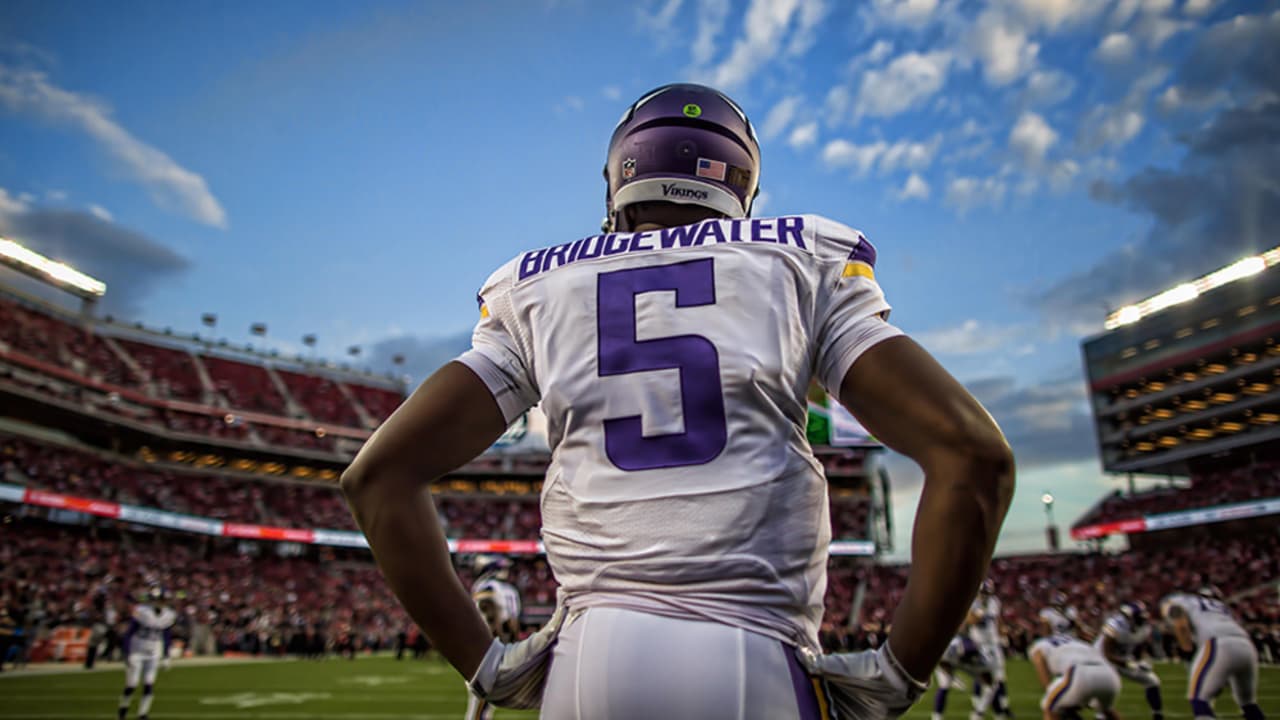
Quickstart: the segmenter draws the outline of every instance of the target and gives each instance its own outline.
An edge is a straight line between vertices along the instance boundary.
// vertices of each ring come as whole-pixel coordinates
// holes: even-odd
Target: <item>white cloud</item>
[[[997,350],[1020,333],[1020,328],[1015,326],[995,327],[983,323],[976,319],[967,319],[959,325],[912,334],[916,339],[931,352],[952,355],[967,355],[983,353]]]
[[[1167,114],[1184,110],[1203,112],[1229,99],[1229,93],[1224,89],[1220,88],[1213,92],[1202,94],[1198,93],[1189,95],[1180,87],[1176,85],[1171,85],[1163,91],[1157,100],[1157,107],[1160,112]]]
[[[953,56],[948,51],[936,51],[925,54],[910,52],[899,56],[882,69],[866,71],[858,92],[855,109],[859,115],[890,117],[917,106],[940,90],[944,85]]]
[[[882,173],[889,173],[902,169],[920,170],[928,167],[932,162],[941,143],[941,135],[936,135],[927,142],[900,141],[887,146],[880,159],[879,168]]]
[[[642,8],[639,12],[641,23],[648,26],[656,31],[663,32],[670,30],[675,18],[683,4],[683,0],[667,0],[663,3],[654,5],[657,9],[653,12],[645,12]]]
[[[613,101],[617,101],[621,99],[622,95],[621,89],[615,85],[609,85],[602,88],[601,93],[604,98]]]
[[[24,196],[30,196],[26,193],[20,193],[17,197],[11,196],[5,188],[0,188],[0,217],[26,212],[30,206],[30,199],[25,199]]]
[[[1078,141],[1080,148],[1087,152],[1092,152],[1105,147],[1119,148],[1126,144],[1140,132],[1144,124],[1144,117],[1138,110],[1124,107],[1097,105],[1082,119]]]
[[[716,39],[722,31],[729,15],[730,7],[729,0],[700,0],[697,13],[697,29],[692,50],[693,61],[696,66],[706,65],[714,57],[716,50]]]
[[[982,65],[984,77],[989,85],[1004,86],[1025,75],[1035,67],[1040,45],[1031,41],[1025,28],[998,11],[988,10],[980,14],[970,31],[968,42],[970,51]]]
[[[1128,34],[1122,32],[1114,32],[1105,36],[1099,43],[1093,54],[1103,63],[1114,65],[1127,63],[1133,59],[1135,50],[1135,44]]]
[[[52,189],[45,192],[46,201],[57,203],[66,201],[68,197],[68,193],[66,191],[59,189]]]
[[[843,139],[836,139],[826,144],[822,151],[822,158],[824,163],[833,168],[852,167],[856,168],[859,174],[864,174],[871,169],[884,149],[884,143],[861,146]]]
[[[165,153],[141,141],[112,119],[108,109],[86,97],[52,85],[44,73],[0,66],[0,104],[12,112],[29,113],[77,128],[91,137],[131,175],[148,189],[157,203],[176,208],[189,217],[207,225],[222,228],[227,226],[226,212],[210,191],[203,177],[181,166]]]
[[[1009,135],[1009,146],[1021,160],[1025,166],[1035,168],[1042,165],[1047,151],[1057,141],[1058,135],[1041,116],[1033,112],[1024,112],[1017,120]]]
[[[1027,78],[1025,100],[1031,104],[1047,106],[1059,103],[1067,99],[1074,93],[1076,82],[1070,75],[1056,70],[1035,70]]]
[[[985,205],[997,206],[1002,202],[1007,189],[1005,182],[999,178],[994,176],[983,178],[971,176],[963,176],[952,179],[946,188],[945,199],[946,203],[963,214],[974,208]]]
[[[101,206],[96,204],[90,204],[87,209],[91,214],[100,219],[109,222],[113,221],[113,215],[108,210]]]
[[[1009,6],[1012,12],[1031,26],[1052,32],[1081,25],[1099,15],[1107,6],[1109,0],[1006,0],[1005,4]]]
[[[876,41],[874,45],[870,48],[864,56],[866,62],[872,64],[878,64],[888,57],[892,52],[894,48],[894,44],[890,41],[882,39]]]
[[[778,102],[767,114],[761,128],[762,139],[769,140],[781,134],[790,124],[803,100],[800,96],[789,96]]]
[[[35,195],[29,192],[20,192],[17,197],[19,201],[23,203],[28,205],[34,202],[36,198]]]
[[[903,201],[911,199],[928,199],[931,190],[929,185],[918,173],[912,173],[907,179],[902,188],[895,194],[898,199]]]
[[[813,144],[817,141],[818,131],[818,126],[817,122],[810,122],[805,124],[796,126],[789,135],[787,142],[791,147],[798,150],[809,146]]]
[[[566,112],[579,112],[585,108],[585,102],[581,97],[572,95],[565,96],[561,102],[555,105],[553,109],[558,113],[562,114]]]
[[[1069,188],[1075,177],[1079,174],[1080,170],[1079,164],[1070,159],[1066,159],[1054,164],[1049,173],[1049,183],[1051,188],[1057,192],[1062,192]]]
[[[853,97],[850,89],[842,85],[831,87],[824,101],[824,114],[826,125],[832,127],[839,125],[849,114],[853,105]]]
[[[882,140],[863,145],[859,145],[843,139],[832,140],[823,148],[822,159],[830,168],[853,168],[858,175],[865,175],[873,169],[878,169],[880,173],[889,173],[904,169],[911,170],[922,170],[931,164],[941,141],[940,135],[925,142],[899,141],[891,144]]]
[[[792,56],[801,55],[809,50],[816,41],[818,26],[829,10],[825,0],[801,0],[798,19],[786,52]]]
[[[872,0],[872,10],[878,18],[890,24],[914,27],[920,27],[926,24],[935,17],[939,4],[938,0]]]
[[[793,37],[789,45],[789,52],[804,51],[810,44],[818,22],[825,10],[825,5],[819,0],[751,0],[744,22],[744,35],[735,41],[727,58],[707,73],[710,84],[722,89],[733,89],[745,82],[761,67],[773,60],[785,45],[784,41],[794,19],[799,16],[794,31],[802,36],[799,41]]]
[[[1144,16],[1134,27],[1134,32],[1148,49],[1154,50],[1163,45],[1169,38],[1178,33],[1193,27],[1192,23],[1159,16]]]
[[[1196,17],[1201,17],[1209,13],[1218,4],[1218,0],[1185,0],[1182,10],[1185,15]]]

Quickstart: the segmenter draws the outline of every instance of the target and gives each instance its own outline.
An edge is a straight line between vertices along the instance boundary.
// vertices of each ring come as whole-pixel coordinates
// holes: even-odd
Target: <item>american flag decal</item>
[[[719,181],[724,181],[726,176],[727,168],[725,162],[717,161],[699,157],[696,172],[697,177],[704,177]]]

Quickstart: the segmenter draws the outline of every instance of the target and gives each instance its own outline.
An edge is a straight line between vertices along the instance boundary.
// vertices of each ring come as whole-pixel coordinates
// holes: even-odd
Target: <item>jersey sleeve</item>
[[[495,398],[508,424],[539,402],[540,394],[533,377],[525,343],[521,342],[518,324],[510,296],[512,287],[509,263],[493,274],[477,296],[480,318],[473,332],[472,348],[456,359],[467,366],[483,381]]]
[[[817,253],[821,268],[820,287],[818,291],[816,326],[817,348],[814,367],[815,377],[828,392],[838,397],[843,380],[849,369],[864,352],[880,342],[903,333],[886,321],[891,308],[875,278],[876,249],[859,231],[828,219],[815,217],[818,239]]]

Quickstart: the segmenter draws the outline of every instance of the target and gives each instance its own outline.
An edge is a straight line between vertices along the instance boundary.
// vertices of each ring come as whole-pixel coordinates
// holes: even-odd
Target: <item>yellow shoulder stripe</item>
[[[844,267],[842,273],[842,278],[855,277],[863,277],[874,280],[874,271],[870,265],[861,261],[848,261]]]

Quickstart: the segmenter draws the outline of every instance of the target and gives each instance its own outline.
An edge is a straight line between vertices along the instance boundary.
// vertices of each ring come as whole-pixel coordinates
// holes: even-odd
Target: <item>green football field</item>
[[[159,677],[151,717],[211,720],[218,718],[259,718],[263,720],[301,720],[305,718],[369,718],[379,720],[461,718],[466,702],[461,679],[440,660],[412,661],[380,657],[355,660],[234,662],[213,664],[179,663]],[[43,675],[6,672],[0,675],[0,718],[113,718],[124,673],[117,667],[89,672],[79,670]],[[1039,696],[1032,669],[1025,661],[1012,661],[1009,666],[1010,690],[1015,713],[1022,719],[1038,718]],[[1166,715],[1171,718],[1190,717],[1185,699],[1186,671],[1182,665],[1167,664],[1157,667],[1165,683]],[[1274,718],[1280,711],[1280,667],[1263,667],[1259,683],[1261,706]],[[1118,708],[1124,718],[1149,718],[1141,689],[1133,684],[1125,683]],[[946,717],[963,720],[968,716],[967,693],[952,692]],[[928,695],[906,716],[915,720],[928,720],[932,695]],[[1221,717],[1239,717],[1238,710],[1228,697],[1222,697],[1216,706]],[[534,717],[533,713],[498,711],[498,718]],[[130,717],[136,716],[136,701]]]

